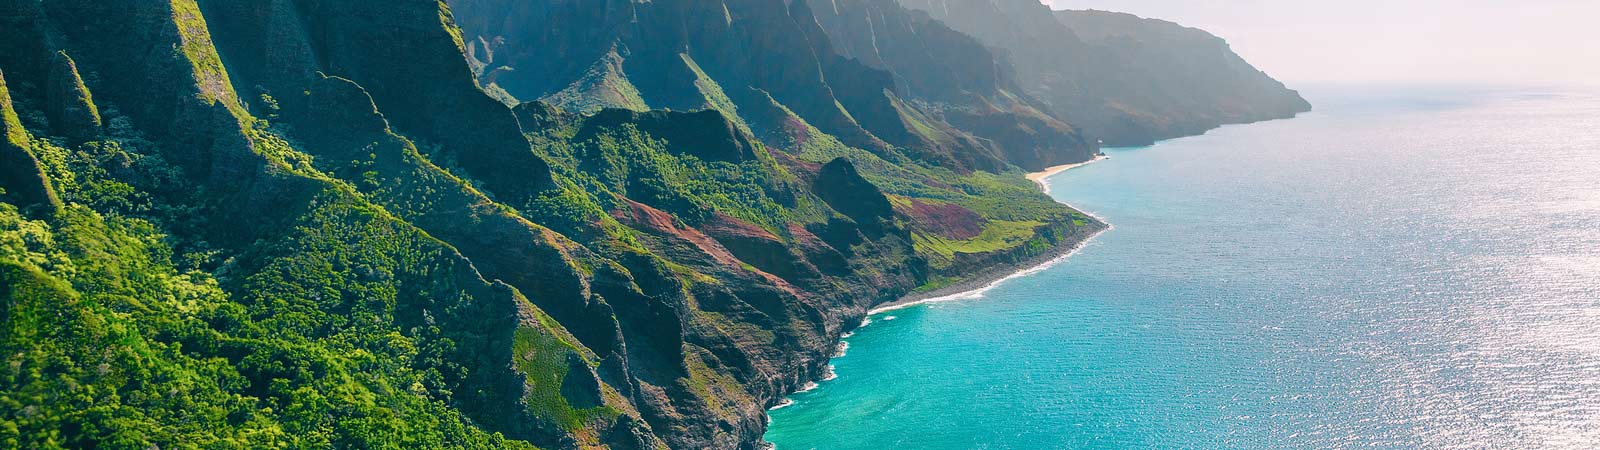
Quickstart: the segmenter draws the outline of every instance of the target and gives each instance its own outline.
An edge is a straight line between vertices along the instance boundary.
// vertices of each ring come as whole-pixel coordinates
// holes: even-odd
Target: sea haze
[[[838,378],[794,397],[794,405],[773,411],[768,439],[782,449],[1307,448],[1593,448],[1600,440],[1600,95],[1556,90],[1328,86],[1305,91],[1319,110],[1291,120],[1230,127],[1145,148],[1107,150],[1112,159],[1048,179],[1054,197],[1101,216],[1114,225],[1076,256],[1053,268],[1006,283],[980,297],[880,313],[849,339],[848,353],[834,361]]]

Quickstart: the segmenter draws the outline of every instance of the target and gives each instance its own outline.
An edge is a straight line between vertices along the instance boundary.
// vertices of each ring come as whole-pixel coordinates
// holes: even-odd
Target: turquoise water
[[[1108,150],[1111,160],[1060,174],[1048,181],[1055,197],[1103,217],[1115,226],[1066,262],[972,298],[880,313],[848,339],[848,353],[834,361],[838,378],[793,397],[794,405],[773,411],[768,439],[780,449],[1345,448],[1600,448],[1600,95],[1547,90],[1431,89],[1327,87],[1306,92],[1319,110],[1296,119],[1238,126],[1144,148]]]

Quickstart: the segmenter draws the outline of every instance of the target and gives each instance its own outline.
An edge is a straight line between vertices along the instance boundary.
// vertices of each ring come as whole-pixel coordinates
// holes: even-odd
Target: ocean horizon
[[[1310,85],[1302,90],[1317,109],[1293,119],[1231,126],[1146,147],[1106,149],[1110,160],[1057,174],[1045,180],[1053,197],[1106,220],[1112,227],[1071,257],[1007,280],[980,293],[874,313],[833,362],[837,377],[791,397],[792,404],[773,411],[767,439],[780,449],[1293,448],[1591,448],[1600,435],[1600,289],[1600,127],[1600,94],[1586,89],[1387,85]]]

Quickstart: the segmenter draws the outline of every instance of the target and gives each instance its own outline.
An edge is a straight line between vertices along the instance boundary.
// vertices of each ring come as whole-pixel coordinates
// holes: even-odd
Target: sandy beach
[[[1109,158],[1103,155],[1099,155],[1092,159],[1084,162],[1054,166],[1045,169],[1041,171],[1027,174],[1026,178],[1036,183],[1042,192],[1049,193],[1048,185],[1044,183],[1044,180],[1059,173],[1091,164],[1102,161]]]
[[[965,280],[940,289],[908,295],[892,302],[877,306],[868,312],[868,316],[921,304],[977,298],[1005,281],[1033,274],[1055,265],[1069,258],[1097,235],[1111,228],[1103,219],[1096,217],[1099,226],[1087,227],[1071,238],[1077,240],[1070,245],[1061,245],[1047,252],[1016,264],[996,266],[971,276]],[[1038,172],[1029,173],[1026,178],[1036,183],[1041,191],[1048,194],[1049,188],[1044,181],[1054,175],[1107,159],[1104,155],[1085,162],[1054,166]]]

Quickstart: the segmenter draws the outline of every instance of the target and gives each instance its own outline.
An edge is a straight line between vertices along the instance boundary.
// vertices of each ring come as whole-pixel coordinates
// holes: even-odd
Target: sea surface
[[[980,296],[880,313],[849,337],[847,353],[834,361],[837,378],[792,397],[793,405],[774,410],[767,438],[779,449],[1391,449],[1600,449],[1600,95],[1585,91],[1387,86],[1321,86],[1304,90],[1318,110],[1295,119],[1236,126],[1148,147],[1107,150],[1111,159],[1049,178],[1052,196],[1105,219],[1114,226],[1064,263],[1002,284]]]

